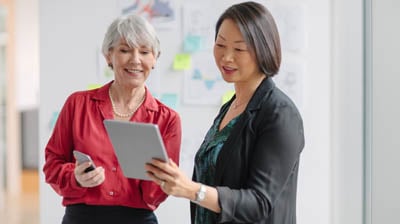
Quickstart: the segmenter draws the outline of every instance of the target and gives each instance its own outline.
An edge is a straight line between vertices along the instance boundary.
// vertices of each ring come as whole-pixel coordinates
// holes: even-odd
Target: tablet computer
[[[145,180],[150,180],[146,173],[145,164],[153,158],[159,159],[164,161],[168,161],[168,157],[164,145],[158,126],[155,124],[149,123],[127,122],[129,121],[109,120],[107,119],[103,121],[109,137],[123,172],[126,177]]]

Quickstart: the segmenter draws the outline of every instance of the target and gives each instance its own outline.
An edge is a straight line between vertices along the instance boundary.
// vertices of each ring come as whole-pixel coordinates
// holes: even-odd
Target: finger
[[[158,177],[160,174],[161,173],[159,168],[158,168],[151,164],[147,164],[145,165],[145,169],[146,169],[149,176],[152,180],[157,182],[158,178],[159,179]]]
[[[77,173],[79,174],[81,174],[86,173],[84,171],[93,164],[90,162],[84,162],[86,163],[78,164],[77,167]]]
[[[170,164],[169,162],[159,161],[161,160],[153,160],[151,164],[158,170],[153,172],[156,173],[158,175],[160,172],[165,173],[169,175],[173,175],[173,174],[175,170]]]
[[[98,180],[99,181],[96,177],[98,176],[96,175],[92,176],[91,174],[90,177],[88,176],[90,175],[85,175],[85,177],[89,177],[90,178],[84,179],[82,181],[83,185],[87,187],[93,187],[98,185],[99,184]]]
[[[98,175],[101,171],[101,169],[104,169],[99,167],[94,170],[86,173],[82,173],[79,177],[82,182],[89,183],[91,184],[94,177]]]
[[[151,163],[155,166],[161,168],[166,167],[164,166],[168,165],[168,161],[165,161],[157,159],[152,159]]]
[[[171,157],[169,160],[169,163],[172,167],[177,168],[178,168],[178,166],[172,159]]]
[[[77,160],[75,163],[75,166],[74,171],[75,175],[81,174],[80,163],[79,165]]]
[[[161,188],[164,188],[166,182],[163,180],[162,181],[161,180],[159,184]]]
[[[160,179],[152,172],[148,171],[147,174],[150,178],[150,179],[158,184],[160,183]]]
[[[94,177],[95,178],[91,179],[89,184],[92,188],[93,187],[100,185],[103,181],[102,177],[96,177],[98,176]]]
[[[92,182],[96,184],[96,186],[104,182],[105,178],[104,169],[102,167],[98,167],[96,170],[99,172],[94,176],[92,178]]]
[[[145,169],[150,172],[154,173],[158,168],[154,165],[151,163],[146,163],[145,165]]]
[[[162,180],[165,173],[165,171],[163,170],[151,163],[145,165],[145,168],[148,172],[150,174],[154,177],[154,180],[158,179]]]

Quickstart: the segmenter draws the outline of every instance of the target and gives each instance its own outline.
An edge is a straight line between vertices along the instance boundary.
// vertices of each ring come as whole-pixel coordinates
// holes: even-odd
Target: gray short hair
[[[108,28],[103,41],[102,48],[102,52],[105,57],[108,53],[110,49],[111,49],[119,43],[121,39],[125,39],[129,46],[134,47],[140,47],[145,46],[151,48],[156,59],[160,53],[160,44],[159,39],[153,26],[145,19],[137,15],[132,14],[127,16],[121,16],[117,18],[112,22]]]

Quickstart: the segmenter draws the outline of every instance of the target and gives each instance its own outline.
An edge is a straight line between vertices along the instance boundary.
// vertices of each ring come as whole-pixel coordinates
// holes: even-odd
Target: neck
[[[262,81],[263,81],[265,77],[264,75],[259,78],[245,83],[235,83],[235,99],[233,103],[236,103],[233,105],[237,105],[236,107],[240,106],[240,104],[247,104]]]
[[[131,91],[131,94],[123,94],[123,91],[119,91],[117,90],[121,90],[116,87],[114,89],[113,86],[110,86],[109,93],[109,97],[111,102],[114,115],[121,118],[128,118],[132,116],[144,101],[145,99],[145,90],[144,88],[142,92],[140,89],[133,91]]]
[[[112,92],[113,100],[117,103],[119,103],[130,106],[129,105],[142,99],[145,94],[145,90],[146,91],[144,86],[130,87],[121,86],[114,82],[114,83],[111,84],[110,88],[111,94]]]

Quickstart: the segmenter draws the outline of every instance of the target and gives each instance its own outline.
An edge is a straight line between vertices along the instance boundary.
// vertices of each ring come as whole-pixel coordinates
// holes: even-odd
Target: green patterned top
[[[224,111],[222,111],[216,119],[214,123],[207,133],[206,136],[195,157],[195,172],[197,181],[204,184],[211,186],[215,186],[214,180],[216,164],[219,153],[225,142],[229,136],[231,131],[234,126],[240,115],[231,120],[220,132],[219,127],[222,119],[226,113],[229,107]],[[207,209],[200,206],[196,206],[195,215],[195,224],[212,224],[216,223],[217,214]]]

